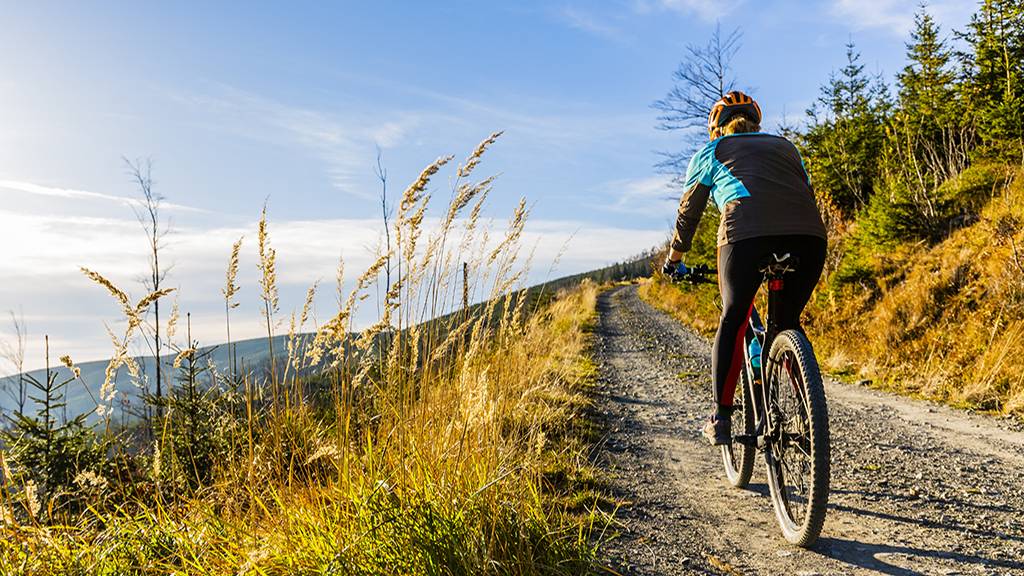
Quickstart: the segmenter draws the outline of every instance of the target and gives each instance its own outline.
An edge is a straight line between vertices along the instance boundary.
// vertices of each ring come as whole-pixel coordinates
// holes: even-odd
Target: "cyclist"
[[[704,436],[714,445],[730,443],[734,393],[744,358],[742,349],[747,323],[753,309],[754,298],[763,278],[760,269],[772,254],[791,254],[799,263],[795,271],[786,275],[778,317],[779,329],[800,329],[800,316],[822,272],[826,250],[826,231],[801,157],[795,146],[784,138],[760,132],[761,109],[749,95],[733,90],[714,103],[708,118],[709,142],[694,155],[689,164],[671,246],[662,270],[667,275],[687,271],[681,259],[691,247],[692,240],[710,195],[722,215],[717,233],[719,282],[723,308],[713,347],[712,370],[717,409],[703,429]]]

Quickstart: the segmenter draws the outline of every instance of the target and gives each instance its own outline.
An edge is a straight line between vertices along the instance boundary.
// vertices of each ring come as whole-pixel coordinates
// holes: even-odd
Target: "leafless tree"
[[[389,221],[391,208],[388,204],[387,197],[387,170],[383,167],[382,158],[382,151],[379,145],[376,149],[376,165],[374,171],[381,184],[381,206],[385,237],[385,252],[388,256],[385,266],[385,273],[386,279],[385,294],[390,293],[391,273],[391,243]]]
[[[14,333],[13,342],[6,340],[0,343],[0,356],[10,364],[17,373],[4,379],[8,382],[2,388],[10,396],[17,406],[19,413],[24,413],[25,405],[27,401],[27,381],[24,374],[24,364],[27,334],[23,313],[16,314],[13,310],[9,312]]]
[[[659,167],[671,173],[679,174],[685,170],[686,163],[693,148],[706,139],[706,123],[712,104],[728,92],[735,89],[737,82],[732,69],[732,61],[740,47],[741,33],[739,27],[723,37],[719,23],[705,45],[689,44],[682,60],[673,75],[674,84],[665,97],[652,103],[652,107],[660,112],[657,127],[662,130],[683,132],[688,146],[682,150],[662,153],[664,158]]]
[[[124,158],[129,177],[137,187],[142,197],[141,205],[132,207],[136,216],[146,235],[148,252],[149,273],[141,280],[147,292],[156,292],[162,288],[170,267],[161,265],[160,254],[165,245],[163,241],[170,229],[170,222],[161,218],[161,204],[165,197],[153,191],[153,182],[151,176],[152,163],[150,159],[138,159],[134,161]],[[152,329],[152,352],[155,359],[155,377],[156,387],[155,391],[158,417],[162,415],[162,385],[161,354],[163,346],[160,334],[160,301],[153,302],[154,321]]]

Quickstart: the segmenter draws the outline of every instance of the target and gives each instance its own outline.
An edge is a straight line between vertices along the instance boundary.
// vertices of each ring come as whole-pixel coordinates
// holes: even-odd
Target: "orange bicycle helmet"
[[[759,125],[762,117],[760,107],[753,98],[740,91],[730,91],[713,105],[708,118],[708,128],[709,136],[713,134],[715,128],[719,128],[725,126],[731,118],[737,114],[742,114],[746,115]]]

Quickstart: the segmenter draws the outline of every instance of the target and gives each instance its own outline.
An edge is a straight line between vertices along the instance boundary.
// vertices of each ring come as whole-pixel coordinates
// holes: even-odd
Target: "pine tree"
[[[847,46],[847,61],[843,68],[831,75],[828,83],[822,87],[818,100],[807,112],[810,122],[808,130],[797,138],[807,160],[807,166],[814,184],[820,195],[846,216],[850,216],[865,205],[873,192],[879,173],[878,162],[885,140],[884,124],[890,107],[887,88],[880,76],[868,77],[855,46],[852,41]]]
[[[109,442],[97,435],[94,429],[86,424],[86,414],[81,414],[70,420],[56,416],[65,405],[65,396],[68,385],[80,377],[80,372],[71,363],[70,358],[63,360],[71,373],[50,369],[49,341],[46,337],[46,368],[42,381],[29,374],[25,375],[26,381],[37,394],[29,396],[37,408],[34,415],[18,410],[9,424],[0,431],[0,443],[8,452],[8,459],[15,472],[15,482],[23,485],[34,484],[39,490],[36,494],[45,518],[37,516],[34,520],[53,520],[51,513],[65,508],[78,510],[82,506],[80,486],[76,488],[76,478],[80,472],[104,473],[109,464],[105,457]],[[0,477],[0,486],[10,480]]]
[[[967,76],[964,86],[966,99],[971,103],[970,112],[976,119],[984,146],[981,153],[999,157],[1014,157],[1024,162],[1024,58],[1024,0],[982,0],[978,12],[972,16],[967,31],[959,35],[971,50],[960,54]]]
[[[897,75],[898,83],[899,107],[913,123],[927,129],[948,121],[956,102],[954,85],[955,75],[949,66],[952,56],[940,34],[939,27],[923,5],[915,16],[915,28],[911,34],[911,42],[907,44],[907,53],[908,65]]]
[[[883,243],[905,238],[934,238],[943,230],[947,201],[938,195],[939,184],[965,169],[973,139],[973,127],[963,120],[962,107],[955,84],[956,77],[950,66],[952,54],[941,37],[939,28],[923,5],[915,16],[915,26],[907,47],[908,64],[897,76],[898,99],[887,129],[888,134],[881,161],[882,194],[870,201],[863,228],[877,242]]]

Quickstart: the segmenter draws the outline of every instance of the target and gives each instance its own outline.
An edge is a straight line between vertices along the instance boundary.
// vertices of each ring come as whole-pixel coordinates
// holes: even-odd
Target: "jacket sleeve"
[[[684,253],[689,250],[698,225],[708,202],[709,196],[713,186],[712,164],[709,159],[714,152],[712,148],[704,148],[691,159],[688,167],[685,186],[685,190],[680,202],[672,245],[673,249]]]

